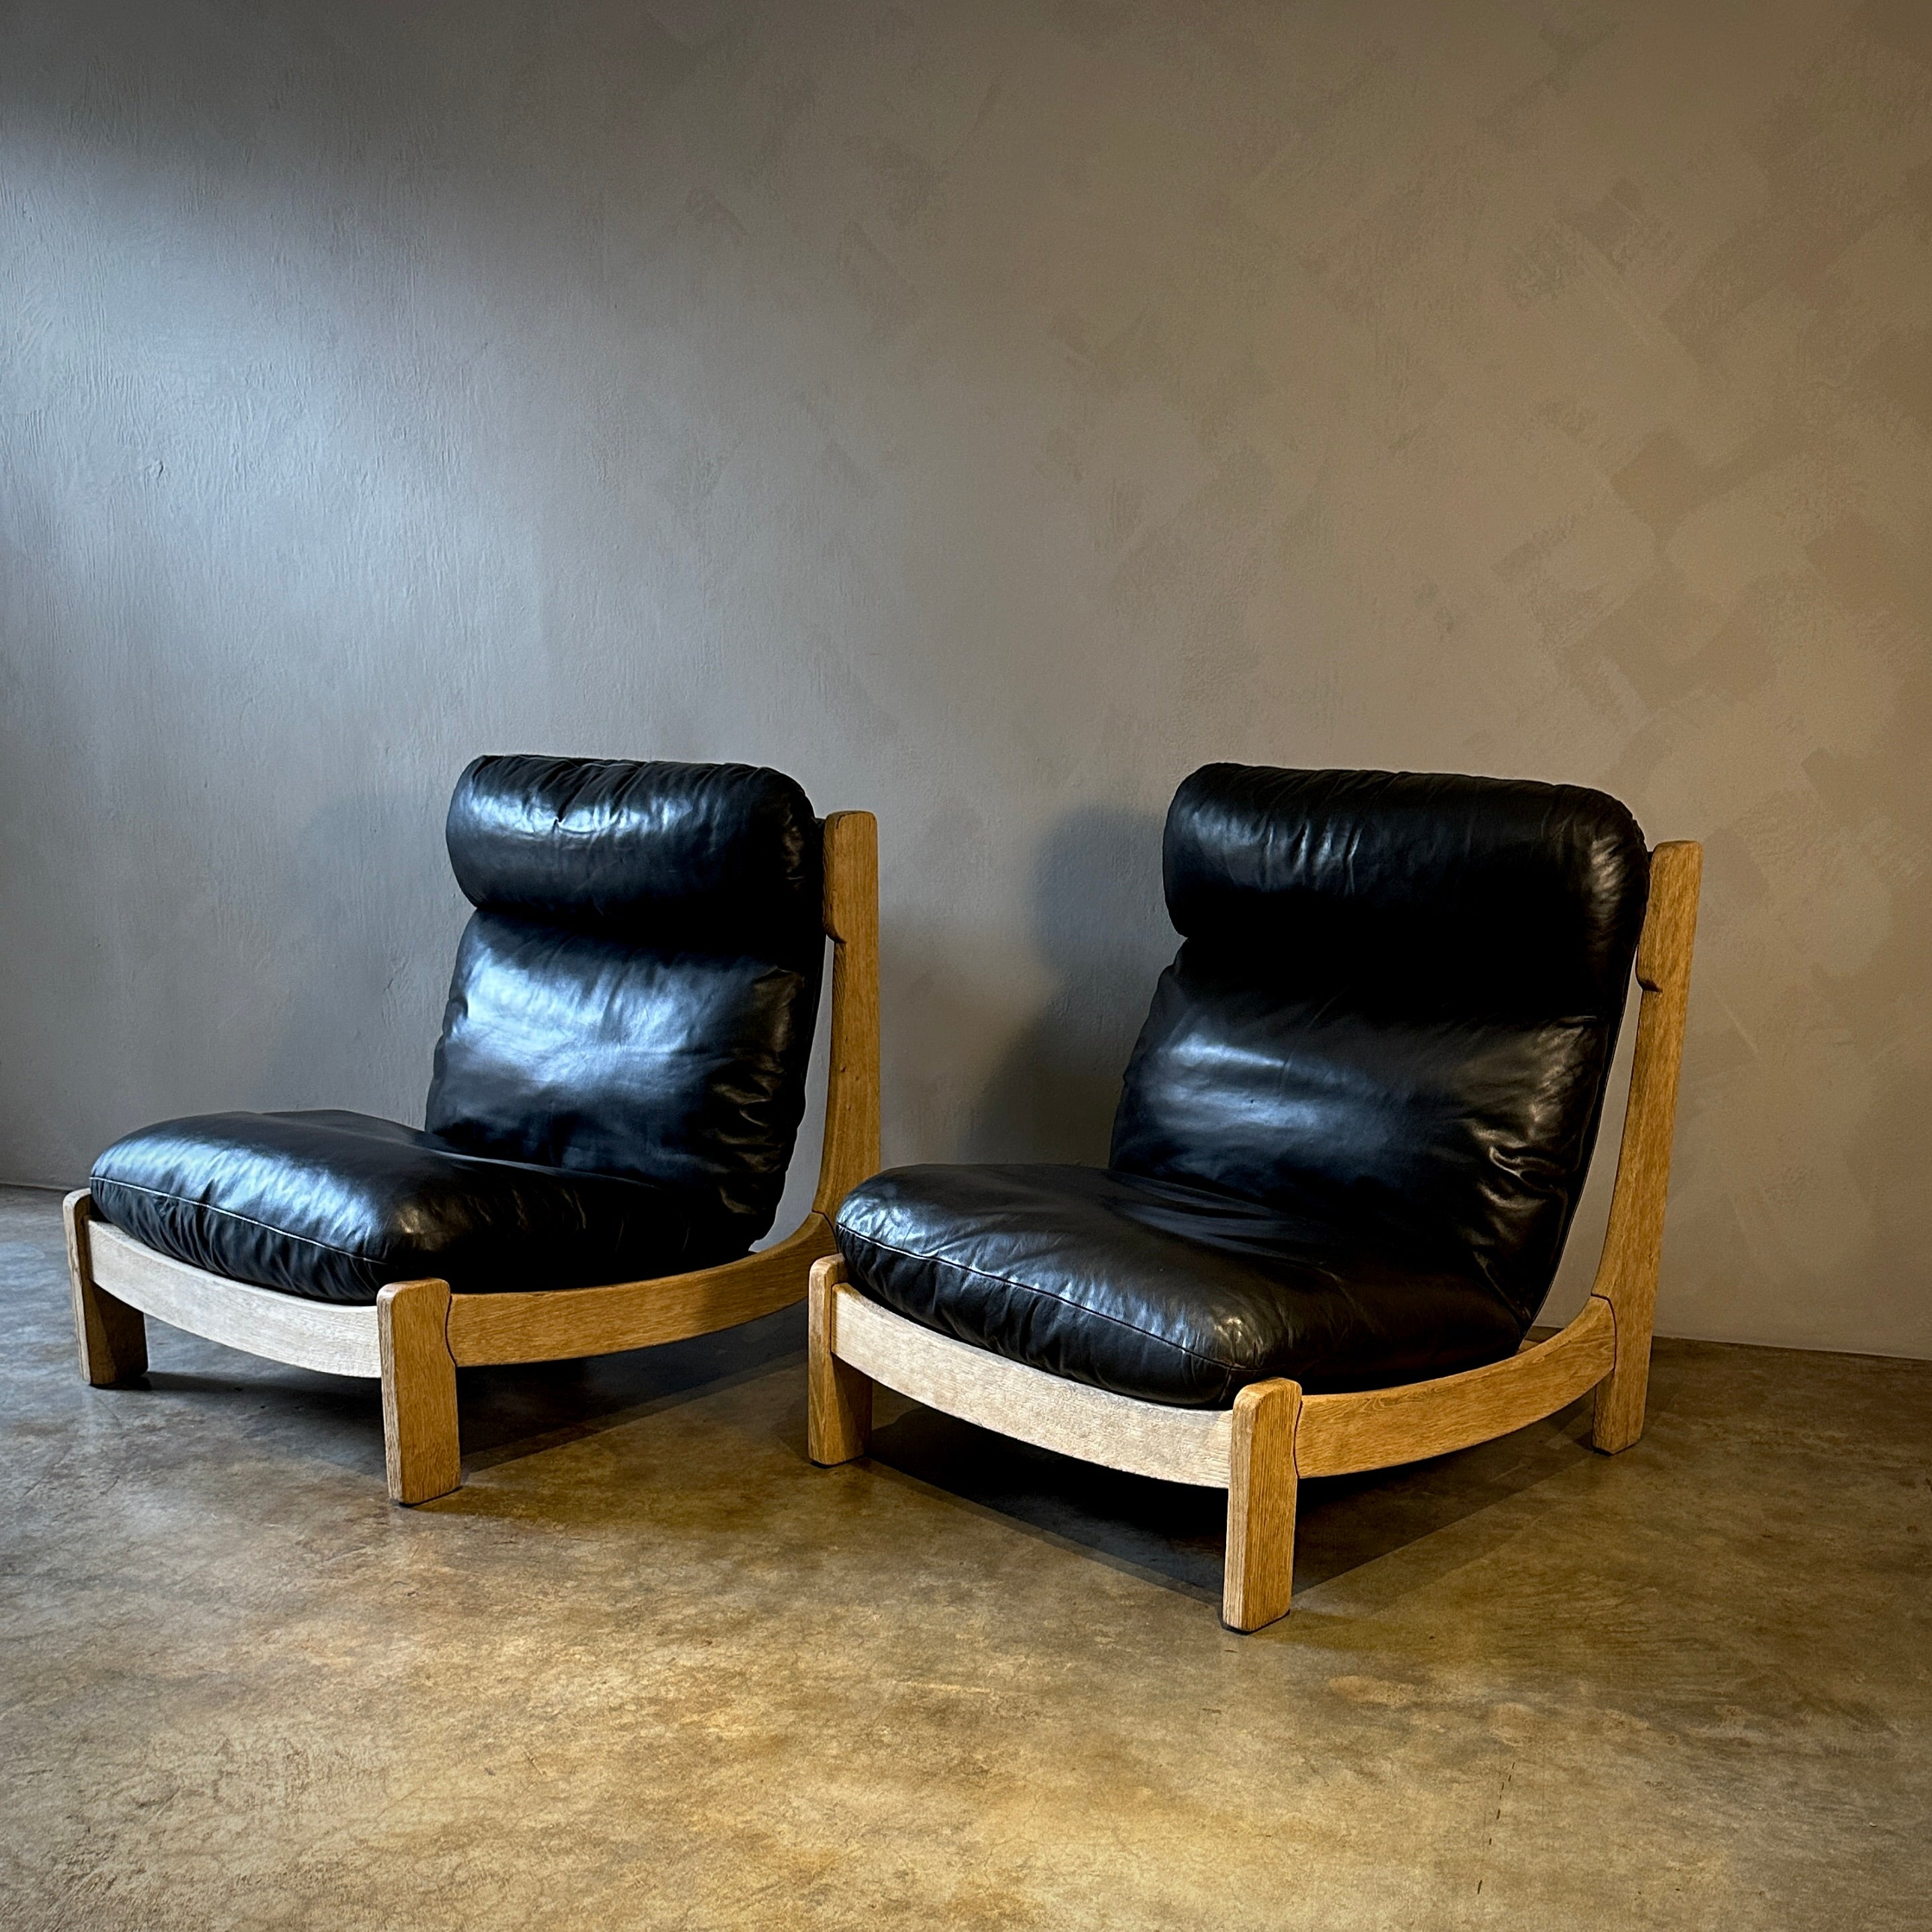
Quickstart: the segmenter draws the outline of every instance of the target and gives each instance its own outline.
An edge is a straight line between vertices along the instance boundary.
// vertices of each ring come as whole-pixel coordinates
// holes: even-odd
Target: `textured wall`
[[[1118,1072],[1167,937],[1156,911],[1158,814],[1177,778],[1204,758],[1476,769],[1587,781],[1624,796],[1652,835],[1707,839],[1710,869],[1661,1321],[1675,1332],[1932,1354],[1928,997],[1932,376],[1932,9],[1922,0],[1471,0],[1242,7],[1229,0],[46,0],[0,7],[5,724],[3,1173],[64,1180],[112,1133],[154,1116],[223,1105],[345,1104],[416,1118],[460,905],[440,852],[440,807],[460,764],[482,748],[766,760],[884,820],[890,1156],[1100,1152]]]

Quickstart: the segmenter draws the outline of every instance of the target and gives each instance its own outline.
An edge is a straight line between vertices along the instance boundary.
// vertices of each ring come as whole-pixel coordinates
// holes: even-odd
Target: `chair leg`
[[[93,1280],[89,1229],[92,1212],[90,1194],[82,1190],[65,1197],[64,1210],[72,1302],[80,1370],[85,1380],[94,1387],[110,1387],[131,1382],[145,1374],[148,1366],[144,1318],[141,1312],[103,1291]]]
[[[812,1269],[808,1291],[808,1450],[811,1460],[820,1466],[832,1466],[854,1460],[866,1453],[871,1426],[873,1386],[870,1378],[838,1358],[833,1351],[834,1297],[844,1272],[838,1257],[821,1258]]]
[[[446,1331],[452,1296],[446,1282],[430,1280],[388,1285],[380,1291],[376,1302],[388,1490],[392,1501],[404,1505],[422,1503],[456,1490],[461,1480],[454,1360],[450,1353]]]
[[[1222,1618],[1226,1627],[1241,1633],[1252,1632],[1288,1613],[1292,1592],[1298,1480],[1294,1442],[1303,1396],[1298,1384],[1280,1378],[1251,1385],[1240,1391],[1234,1408]]]
[[[1654,1318],[1654,1287],[1648,1297],[1634,1294],[1612,1305],[1616,1330],[1616,1363],[1610,1376],[1597,1385],[1594,1403],[1592,1447],[1606,1454],[1618,1453],[1634,1444],[1642,1436],[1646,1424]]]

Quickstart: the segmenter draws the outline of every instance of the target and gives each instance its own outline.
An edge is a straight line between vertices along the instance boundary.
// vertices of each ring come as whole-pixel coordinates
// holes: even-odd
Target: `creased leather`
[[[457,883],[477,908],[550,926],[575,927],[654,945],[748,951],[806,966],[822,947],[822,842],[810,802],[795,780],[766,768],[490,754],[473,760],[457,782],[447,817],[446,841]]]
[[[861,1288],[928,1324],[1076,1380],[1184,1406],[1223,1404],[1248,1380],[1289,1376],[1310,1390],[1390,1385],[1501,1358],[1515,1348],[1547,1294],[1588,1167],[1648,887],[1642,832],[1616,801],[1578,788],[1434,775],[1291,772],[1218,764],[1194,774],[1178,792],[1166,824],[1163,866],[1171,914],[1186,941],[1160,982],[1124,1081],[1108,1168],[905,1168],[866,1183],[841,1210],[840,1246]],[[1240,1285],[1226,1256],[1230,1226],[1242,1229]],[[1147,1189],[1180,1190],[1156,1215]]]
[[[480,912],[472,920],[460,945],[428,1104],[427,1128],[466,1151],[660,1183],[677,1189],[715,1246],[742,1252],[772,1225],[802,1108],[804,1073],[817,998],[816,976],[752,955],[668,952]]]
[[[1384,985],[1414,1011],[1620,1012],[1647,896],[1648,862],[1643,835],[1625,806],[1606,794],[1582,788],[1443,774],[1292,770],[1215,764],[1184,781],[1169,809],[1163,839],[1163,876],[1170,916],[1183,938],[1230,947],[1258,972],[1273,969],[1322,991]]]
[[[1517,1325],[1483,1284],[1373,1243],[1360,1226],[1321,1214],[1312,1202],[1298,1211],[1274,1209],[1222,1193],[1101,1168],[1068,1165],[901,1167],[873,1178],[847,1198],[838,1220],[838,1241],[856,1280],[873,1298],[923,1324],[1027,1364],[1124,1395],[1182,1406],[1226,1407],[1248,1382],[1292,1373],[1310,1392],[1373,1387],[1480,1365],[1513,1350]]]
[[[434,1276],[466,1293],[542,1288],[653,1276],[706,1264],[693,1254],[685,1202],[675,1190],[612,1176],[476,1157],[400,1124],[347,1112],[200,1116],[152,1126],[116,1144],[97,1162],[89,1189],[99,1214],[144,1245],[214,1274],[320,1300],[368,1304],[387,1283]]]
[[[452,864],[477,910],[460,946],[422,1132],[352,1114],[224,1114],[160,1124],[119,1141],[96,1162],[92,1189],[102,1215],[157,1250],[232,1277],[321,1299],[370,1301],[385,1281],[433,1274],[464,1292],[590,1285],[706,1267],[741,1256],[772,1226],[804,1106],[806,1075],[822,976],[821,832],[802,791],[782,774],[754,768],[497,757],[476,760],[458,782],[448,818]]]

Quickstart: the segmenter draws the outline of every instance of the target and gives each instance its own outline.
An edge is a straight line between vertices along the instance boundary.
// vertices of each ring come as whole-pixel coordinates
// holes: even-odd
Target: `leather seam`
[[[905,1250],[876,1237],[855,1234],[854,1238],[864,1240],[902,1258],[963,1273],[1008,1288],[1018,1288],[1030,1294],[1048,1299],[1086,1316],[1110,1322],[1190,1359],[1229,1375],[1246,1372],[1240,1365],[1225,1362],[1121,1318],[1088,1306],[1054,1292],[992,1274],[973,1266]]]
[[[304,1236],[229,1208],[212,1205],[170,1191],[102,1175],[98,1178],[107,1186],[122,1188],[261,1229],[280,1238],[318,1247],[326,1252],[367,1263],[380,1264],[385,1259],[382,1255],[347,1248],[312,1237]]]

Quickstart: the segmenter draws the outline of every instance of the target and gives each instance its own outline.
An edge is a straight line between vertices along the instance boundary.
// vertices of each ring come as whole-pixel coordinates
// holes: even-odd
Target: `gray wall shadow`
[[[1143,810],[1085,807],[1069,815],[1046,836],[1035,860],[1031,895],[1031,927],[1036,951],[1060,982],[1043,1010],[1015,1038],[974,1112],[968,1130],[966,1159],[1105,1162],[1123,1073],[1160,974],[1179,944],[1166,916],[1161,884],[1161,816]]]
[[[284,956],[292,968],[280,985],[277,1031],[258,1082],[257,1106],[345,1108],[419,1125],[456,944],[471,910],[452,878],[443,842],[446,798],[461,764],[441,784],[413,790],[362,791],[333,800],[310,818],[288,856],[277,915],[290,941]]]

